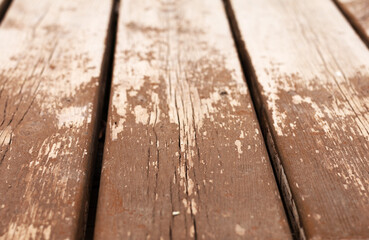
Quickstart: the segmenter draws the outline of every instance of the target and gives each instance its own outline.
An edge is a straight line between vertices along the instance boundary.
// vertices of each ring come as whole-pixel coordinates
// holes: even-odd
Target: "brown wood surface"
[[[238,40],[241,48],[246,47],[248,54],[242,50],[242,56],[254,87],[257,105],[262,119],[267,119],[262,124],[269,130],[268,143],[272,152],[275,165],[280,174],[281,183],[288,207],[293,214],[294,220],[301,228],[301,236],[310,239],[369,239],[369,51],[337,8],[332,1],[312,0],[307,1],[303,0],[232,0],[234,15],[239,27]]]
[[[83,226],[87,205],[88,183],[94,144],[93,140],[96,133],[99,84],[111,7],[111,1],[87,0],[18,0],[13,2],[0,28],[0,189],[0,239],[71,239],[80,238],[84,231]]]
[[[263,140],[244,79],[222,2],[213,0],[195,1],[126,0],[121,3],[111,100],[95,231],[95,239],[270,239],[291,239],[290,232]]]
[[[342,10],[357,31],[358,33],[363,39],[366,43],[369,48],[369,0],[335,0],[335,1]]]

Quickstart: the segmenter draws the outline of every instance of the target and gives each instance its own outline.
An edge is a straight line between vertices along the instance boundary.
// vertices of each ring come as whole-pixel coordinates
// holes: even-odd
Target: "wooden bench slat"
[[[99,84],[111,9],[111,1],[87,0],[40,0],[36,1],[18,0],[13,2],[0,28],[0,196],[0,239],[71,239],[80,238],[84,232],[84,220],[86,216],[89,179],[94,142],[93,140],[96,134],[98,99],[100,88]]]
[[[341,8],[346,16],[347,16],[349,20],[354,26],[358,32],[366,42],[366,43],[369,48],[369,1],[367,0],[335,0],[340,8]]]
[[[260,113],[268,120],[267,124],[271,131],[278,155],[274,159],[277,165],[278,158],[282,163],[293,198],[288,204],[296,219],[302,226],[308,239],[369,239],[369,72],[369,51],[337,8],[332,1],[312,0],[307,1],[285,0],[276,1],[268,0],[231,0],[236,20],[251,62],[253,82],[257,82],[259,106],[264,106]]]
[[[186,238],[235,239],[241,238],[276,239],[290,239],[291,235],[259,127],[242,73],[222,2],[213,0],[195,1],[126,0],[121,2],[111,99],[95,230],[95,239],[182,239]]]

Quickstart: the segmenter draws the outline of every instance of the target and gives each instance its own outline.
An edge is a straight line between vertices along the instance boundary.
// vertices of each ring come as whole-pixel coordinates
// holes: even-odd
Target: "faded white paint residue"
[[[190,230],[190,237],[193,238],[195,233],[194,226],[195,225],[191,225]]]
[[[197,213],[197,205],[194,198],[193,200],[192,198],[191,203],[191,207],[193,215],[196,215]]]
[[[279,112],[276,110],[272,112],[274,122],[273,125],[277,134],[281,136],[283,135],[283,131],[282,130],[285,126],[284,121],[286,118],[286,114],[284,113]]]
[[[74,107],[63,108],[57,116],[58,120],[58,126],[60,129],[63,125],[68,127],[72,126],[78,128],[82,126],[85,121],[87,122],[90,120],[89,115],[89,107],[87,106],[78,107],[72,106]]]
[[[112,139],[113,141],[117,140],[117,137],[119,133],[123,131],[123,126],[125,121],[127,104],[127,95],[126,90],[127,88],[122,84],[118,84],[113,87],[114,90],[112,98],[113,107],[116,111],[117,115],[120,117],[119,121],[115,124],[111,124],[111,133]]]
[[[240,140],[236,140],[235,142],[236,148],[237,146],[238,153],[239,155],[243,153],[242,148],[241,150],[242,144]]]
[[[111,125],[111,137],[113,141],[117,140],[118,138],[118,134],[123,131],[123,128],[124,120],[122,117],[116,125],[114,124]]]
[[[302,97],[298,95],[294,95],[292,98],[293,103],[296,104],[300,104],[304,103],[309,104],[314,111],[314,117],[316,121],[317,121],[324,131],[325,133],[329,133],[330,132],[330,128],[328,123],[324,118],[325,116],[322,110],[317,104],[318,103],[313,102],[311,98],[310,97],[306,97],[302,98]],[[313,128],[312,131],[314,131]]]
[[[187,207],[187,203],[188,204],[186,199],[183,199],[182,202],[185,208]]]
[[[242,105],[240,103],[240,102],[235,99],[232,99],[230,102],[231,106],[234,107]]]
[[[192,179],[189,178],[188,181],[188,194],[190,197],[193,193],[194,185],[194,181],[193,183]]]
[[[22,224],[18,225],[15,223],[11,223],[8,228],[9,229],[5,232],[7,233],[1,237],[0,238],[4,237],[4,239],[11,236],[12,239],[35,239],[39,235],[37,234],[42,234],[45,239],[50,239],[51,230],[51,226],[47,226],[47,227],[41,225],[41,226],[37,227],[32,224]]]
[[[43,232],[45,240],[46,239],[50,239],[51,230],[51,226],[49,224],[49,226],[45,228]]]
[[[342,72],[338,71],[336,71],[335,74],[337,77],[343,77],[343,76]]]
[[[180,166],[179,172],[180,174],[180,176],[183,180],[186,176],[186,171],[185,166],[181,165],[183,166]]]
[[[157,93],[152,92],[151,95],[151,104],[154,110],[150,112],[150,123],[148,124],[152,125],[157,124],[160,120],[160,109],[159,107],[160,101],[159,97]]]
[[[59,143],[53,143],[53,144],[48,155],[49,158],[57,158],[59,150],[61,146],[61,142],[57,142]]]
[[[147,113],[147,109],[142,107],[141,105],[137,105],[136,107],[135,105],[134,112],[136,120],[136,123],[147,124],[149,118],[149,114]]]
[[[244,236],[246,231],[245,229],[238,224],[236,224],[235,229],[236,234],[240,236]]]
[[[216,88],[215,87],[214,92],[213,92],[209,94],[209,98],[203,98],[200,100],[201,104],[201,105],[198,110],[199,117],[197,123],[200,129],[203,123],[203,119],[206,117],[211,119],[211,113],[213,113],[217,112],[218,108],[217,110],[216,104],[218,104],[221,99],[221,97],[219,93],[220,90]],[[197,89],[196,91],[196,92],[198,96]]]
[[[129,90],[128,95],[131,97],[137,96],[137,94],[138,92],[134,90],[130,91]]]
[[[259,79],[264,91],[264,95],[267,97],[268,109],[271,110],[272,114],[273,124],[274,128],[278,135],[283,135],[283,131],[282,131],[285,126],[284,121],[286,118],[286,114],[278,109],[278,105],[277,102],[279,99],[279,88],[281,88],[287,91],[291,90],[291,88],[288,84],[281,82],[276,79],[271,78],[268,76],[264,76],[266,77],[260,77]],[[266,75],[263,73],[259,75]]]
[[[294,95],[292,98],[293,103],[296,104],[301,104],[303,101],[302,97],[299,95]]]

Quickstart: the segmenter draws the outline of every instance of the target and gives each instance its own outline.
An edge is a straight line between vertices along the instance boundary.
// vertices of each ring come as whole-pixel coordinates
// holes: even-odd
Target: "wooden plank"
[[[70,239],[81,238],[84,231],[83,225],[87,208],[88,186],[97,120],[97,111],[99,107],[101,68],[103,60],[111,6],[110,0],[103,3],[98,0],[40,0],[36,2],[28,0],[18,0],[13,3],[0,27],[0,121],[0,235],[0,239]]]
[[[233,25],[237,20],[240,32],[236,32],[243,56],[243,60],[251,81],[254,85],[253,89],[261,119],[267,119],[261,124],[272,134],[267,136],[275,165],[278,170],[287,205],[298,227],[302,227],[301,236],[310,239],[369,239],[369,200],[368,196],[369,174],[369,51],[336,7],[332,1],[312,0],[308,1],[284,0],[277,1],[267,0],[231,0],[235,16],[231,16]]]
[[[366,43],[369,48],[369,1],[367,0],[335,0],[335,1],[342,11],[346,16],[358,33]]]
[[[186,239],[224,239],[259,238],[290,239],[291,237],[283,208],[259,127],[242,73],[222,2],[212,0],[196,1],[124,0],[121,5],[110,109],[95,230],[95,239]]]

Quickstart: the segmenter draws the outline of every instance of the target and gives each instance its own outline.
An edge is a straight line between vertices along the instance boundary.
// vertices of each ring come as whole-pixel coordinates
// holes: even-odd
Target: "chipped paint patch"
[[[245,229],[238,224],[236,224],[235,229],[236,234],[240,236],[244,236],[246,231]]]

